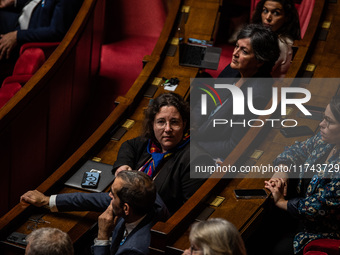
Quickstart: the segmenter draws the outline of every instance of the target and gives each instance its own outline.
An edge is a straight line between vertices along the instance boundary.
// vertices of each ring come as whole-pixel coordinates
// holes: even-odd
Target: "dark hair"
[[[331,99],[330,104],[330,108],[332,113],[337,121],[340,123],[340,98],[339,96],[335,96]]]
[[[266,1],[272,1],[277,2],[281,4],[283,8],[285,16],[285,23],[276,31],[275,32],[279,35],[285,36],[288,37],[293,40],[297,40],[301,39],[301,35],[299,17],[298,13],[293,0],[261,0],[256,6],[256,7],[251,20],[251,23],[258,24],[262,24],[262,19],[261,15],[263,10],[263,7]]]
[[[184,129],[184,134],[189,129],[190,113],[190,108],[189,103],[184,100],[180,95],[170,92],[172,93],[166,93],[162,94],[157,97],[152,101],[151,101],[149,105],[145,111],[144,128],[144,137],[151,139],[156,142],[157,141],[154,135],[153,123],[155,116],[160,110],[164,106],[174,106],[179,112],[181,116],[183,121],[186,125]]]
[[[280,53],[277,34],[271,31],[270,29],[258,24],[249,24],[242,28],[237,37],[237,40],[246,38],[250,38],[251,45],[256,59],[261,62],[263,62],[263,64],[260,68],[261,71],[268,72],[270,73],[275,63],[279,57]]]
[[[142,172],[138,171],[134,171],[122,171],[117,174],[116,178],[121,178],[124,183],[122,188],[116,193],[119,198],[121,207],[126,203],[130,206],[134,214],[140,215],[140,216],[144,215],[150,211],[153,207],[156,197],[156,190],[153,182],[151,178],[146,174]]]

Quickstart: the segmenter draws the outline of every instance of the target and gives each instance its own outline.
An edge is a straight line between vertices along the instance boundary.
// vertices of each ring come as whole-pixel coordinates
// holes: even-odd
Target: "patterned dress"
[[[293,244],[295,253],[300,252],[306,244],[315,239],[324,238],[329,238],[340,239],[340,159],[339,150],[331,156],[326,163],[326,160],[334,145],[325,143],[321,138],[320,132],[318,134],[302,142],[297,142],[293,145],[286,148],[284,152],[279,155],[274,162],[275,165],[284,164],[290,166],[294,166],[299,174],[299,183],[296,188],[300,197],[288,200],[288,212],[295,216],[299,217],[303,222],[304,229],[295,235]],[[308,185],[307,190],[303,195],[301,187],[303,180],[308,174],[312,177]]]

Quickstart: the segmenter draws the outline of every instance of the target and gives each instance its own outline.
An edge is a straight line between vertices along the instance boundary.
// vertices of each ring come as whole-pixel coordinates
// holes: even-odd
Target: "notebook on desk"
[[[183,66],[187,66],[201,68],[205,68],[210,69],[217,70],[219,62],[222,49],[221,48],[203,45],[192,44],[186,43],[179,43],[179,64]]]

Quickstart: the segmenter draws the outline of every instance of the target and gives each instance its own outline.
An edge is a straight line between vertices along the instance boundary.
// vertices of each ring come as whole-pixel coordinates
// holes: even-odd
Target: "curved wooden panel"
[[[160,66],[160,55],[164,56],[168,40],[173,33],[173,28],[178,10],[180,5],[180,0],[175,0],[171,6],[162,34],[157,43],[155,49],[140,75],[126,96],[127,97],[118,97],[116,100],[117,106],[95,132],[51,175],[40,185],[36,185],[37,189],[47,194],[54,192],[70,192],[74,189],[65,189],[63,183],[69,176],[73,174],[84,161],[91,157],[106,143],[113,144],[110,140],[112,133],[126,117],[130,115],[137,108],[143,110],[138,105],[141,101],[145,104],[145,100],[141,99],[143,93],[149,84],[150,78]],[[21,224],[23,219],[31,214],[35,210],[32,207],[24,208],[19,203],[5,215],[0,220],[0,237],[4,242],[7,234],[11,232]],[[94,213],[85,212],[79,215],[79,220],[77,223],[64,221],[60,228],[65,227],[75,243],[92,225],[97,219]],[[48,74],[44,71],[41,79],[47,79]],[[56,76],[52,75],[54,81]],[[56,60],[48,60],[51,61],[58,61]]]
[[[179,239],[193,221],[206,205],[207,199],[221,191],[221,187],[233,186],[238,185],[242,180],[238,179],[231,180],[232,184],[228,183],[230,181],[222,178],[224,174],[218,173],[214,173],[188,201],[166,222],[158,222],[152,229],[152,246],[155,255],[160,250],[164,251],[167,250],[169,254],[176,253],[176,247],[170,248],[171,245]],[[297,42],[298,48],[297,52],[285,78],[293,78],[298,77],[304,64],[313,41],[316,40],[315,36],[323,10],[325,2],[323,0],[317,2],[313,11],[311,21],[309,25],[304,38],[301,42]],[[238,165],[244,157],[258,137],[265,131],[265,126],[258,128],[250,128],[244,137],[226,159],[223,164],[226,165]],[[239,217],[237,224],[234,222],[242,234],[248,232],[250,218]],[[260,208],[264,205],[264,201],[247,209],[253,212],[254,221],[259,216],[258,213]],[[277,84],[276,87],[287,86],[291,86],[290,81],[286,84]],[[270,116],[261,116],[258,119],[264,120]],[[259,187],[263,188],[263,181],[261,178]],[[267,108],[271,106],[272,102],[270,101],[267,106]],[[257,185],[253,183],[248,185]],[[177,251],[179,255],[181,251]],[[186,236],[186,242],[188,237]]]
[[[173,0],[164,28],[152,54],[145,57],[146,65],[126,96],[117,99],[118,105],[112,113],[90,138],[63,164],[44,182],[37,189],[48,194],[56,192],[71,192],[76,190],[63,187],[63,181],[74,172],[79,165],[93,155],[101,157],[103,162],[110,164],[114,162],[117,151],[123,141],[139,134],[142,120],[142,111],[149,101],[149,97],[142,98],[145,91],[155,77],[170,76],[177,75],[180,79],[180,87],[175,91],[184,96],[188,94],[190,81],[190,77],[195,77],[198,69],[178,67],[178,54],[173,57],[166,57],[167,44],[176,31],[176,20],[181,4],[197,4],[201,1],[187,1]],[[156,253],[162,253],[180,237],[203,207],[209,197],[214,194],[226,185],[230,183],[219,176],[215,176],[204,183],[202,187],[165,223],[159,222],[153,227],[152,250]],[[3,241],[11,231],[19,230],[26,233],[28,229],[24,229],[27,219],[35,210],[31,207],[24,209],[17,204],[10,212],[0,219],[0,236]],[[75,222],[67,226],[66,230],[70,233],[72,240],[77,241],[90,227],[96,220],[96,214],[85,212],[76,215],[72,218]],[[260,133],[261,129],[251,129],[227,159],[228,164],[237,164],[247,151],[248,147]],[[118,142],[108,141],[112,131],[119,126],[124,118],[131,118],[136,120],[135,127],[128,131],[126,136]],[[295,77],[294,72],[300,69],[305,58],[307,50],[306,46],[300,46],[292,65],[296,68],[290,77]],[[243,233],[247,233],[247,229],[252,223],[253,218],[248,218],[238,226]],[[255,213],[250,213],[251,217],[258,217],[264,204],[260,202],[253,209]],[[164,91],[159,87],[155,96]],[[209,4],[219,2],[210,0],[205,3]],[[240,178],[237,183],[231,183],[231,185],[239,185]],[[47,217],[53,218],[50,213]],[[60,228],[65,226],[56,225]],[[65,217],[66,221],[71,219]],[[8,143],[4,136],[4,141]],[[322,10],[318,10],[320,14]]]
[[[53,172],[71,153],[75,147],[70,146],[79,117],[82,113],[90,95],[93,77],[99,65],[99,60],[101,40],[100,36],[93,37],[94,31],[100,24],[96,25],[103,17],[100,13],[104,13],[105,1],[101,0],[84,0],[82,5],[72,25],[62,41],[43,65],[13,97],[5,106],[0,109],[0,140],[3,141],[0,145],[2,167],[0,171],[2,175],[6,177],[3,181],[6,185],[1,186],[1,192],[9,195],[2,200],[0,207],[0,215],[4,214],[7,210],[16,204],[20,195],[27,187],[34,188]]]

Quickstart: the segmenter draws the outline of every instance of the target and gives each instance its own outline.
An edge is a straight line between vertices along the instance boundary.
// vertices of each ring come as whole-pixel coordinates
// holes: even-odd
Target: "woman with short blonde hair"
[[[191,244],[191,248],[184,251],[183,255],[192,254],[217,255],[246,255],[246,250],[242,239],[238,231],[234,225],[228,221],[224,219],[218,218],[212,218],[205,221],[197,222],[192,225],[190,233],[189,238]]]

